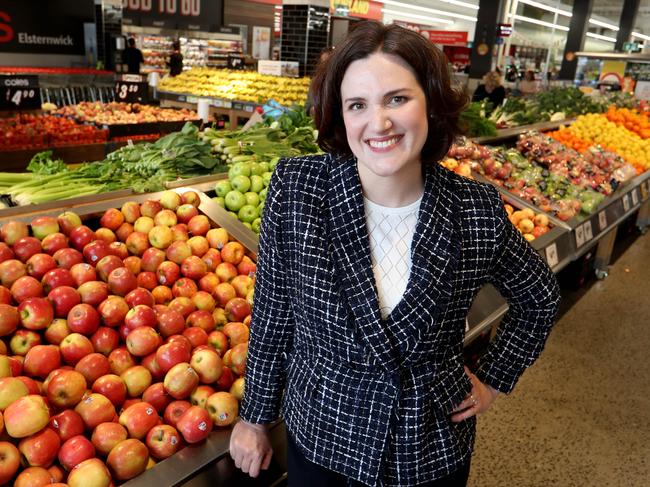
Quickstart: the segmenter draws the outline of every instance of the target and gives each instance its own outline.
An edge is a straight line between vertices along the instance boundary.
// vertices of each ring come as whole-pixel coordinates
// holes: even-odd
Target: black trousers
[[[360,487],[364,485],[314,463],[305,458],[293,440],[290,434],[287,431],[287,459],[288,481],[289,487],[348,487],[346,486]],[[465,487],[468,480],[470,468],[470,462],[469,462],[455,472],[437,480],[421,484],[421,487]]]

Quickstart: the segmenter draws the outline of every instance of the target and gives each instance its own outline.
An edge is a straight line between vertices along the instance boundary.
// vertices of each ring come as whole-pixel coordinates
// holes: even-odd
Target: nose
[[[382,107],[376,107],[372,114],[372,119],[371,121],[372,129],[379,132],[383,132],[389,130],[392,126],[392,122],[390,118],[389,113]]]

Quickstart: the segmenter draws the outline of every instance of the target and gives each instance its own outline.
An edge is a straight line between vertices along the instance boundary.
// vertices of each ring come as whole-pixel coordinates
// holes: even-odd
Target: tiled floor
[[[469,487],[518,487],[581,486],[650,487],[650,233],[639,237],[614,263],[606,280],[594,282],[558,321],[540,358],[524,375],[512,394],[498,398],[491,410],[480,418]]]

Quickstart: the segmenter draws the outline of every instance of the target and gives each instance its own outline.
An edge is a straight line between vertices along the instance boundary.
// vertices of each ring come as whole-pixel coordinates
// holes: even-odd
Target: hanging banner
[[[94,23],[94,0],[48,0],[47,2],[34,0],[23,0],[21,1],[6,1],[0,2],[0,52],[13,53],[26,53],[76,55],[85,55],[84,30],[84,23]]]
[[[449,46],[459,46],[466,47],[468,40],[468,32],[456,31],[423,30],[420,30],[420,33],[429,39],[432,43]]]
[[[122,21],[124,25],[137,25],[170,29],[203,31],[208,32],[215,32],[222,24],[223,0],[122,0],[123,10],[123,17]]]
[[[370,0],[330,0],[330,14],[337,15],[343,16],[377,20],[382,20],[382,7],[381,3]]]
[[[625,75],[626,61],[604,60],[602,66],[601,73],[598,81],[613,83],[620,85],[622,85],[623,78]]]
[[[265,60],[270,59],[270,52],[271,30],[269,27],[259,26],[253,26],[252,49],[252,54],[253,58]]]

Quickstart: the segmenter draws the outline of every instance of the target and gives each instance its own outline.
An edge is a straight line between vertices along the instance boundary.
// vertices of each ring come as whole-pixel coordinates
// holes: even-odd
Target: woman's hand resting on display
[[[261,470],[268,469],[272,458],[273,452],[265,425],[249,423],[240,419],[235,425],[231,434],[230,443],[230,454],[233,459],[236,466],[249,475],[254,478],[258,476]]]
[[[465,371],[469,378],[472,384],[472,389],[469,395],[453,410],[451,418],[452,422],[460,422],[470,417],[486,412],[498,395],[499,391],[483,383],[465,366]]]

